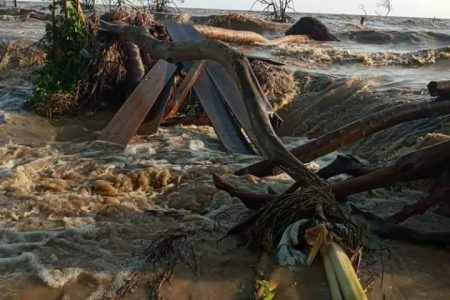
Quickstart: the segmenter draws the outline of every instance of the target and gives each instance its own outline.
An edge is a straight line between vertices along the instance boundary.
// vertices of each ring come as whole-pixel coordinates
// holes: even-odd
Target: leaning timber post
[[[252,128],[258,137],[262,147],[262,154],[279,165],[284,170],[295,179],[300,180],[312,180],[323,183],[323,181],[313,174],[292,154],[287,149],[276,134],[270,122],[268,114],[259,104],[261,99],[265,97],[263,92],[257,81],[246,57],[228,45],[219,41],[211,40],[203,40],[178,43],[157,40],[144,29],[134,26],[113,24],[100,20],[101,26],[116,36],[121,40],[126,40],[134,43],[144,50],[150,53],[156,58],[162,59],[172,63],[178,63],[186,61],[209,59],[216,61],[232,76],[242,94],[249,115]]]

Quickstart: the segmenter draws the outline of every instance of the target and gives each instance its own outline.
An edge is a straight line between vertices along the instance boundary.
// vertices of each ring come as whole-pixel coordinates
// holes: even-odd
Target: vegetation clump
[[[34,92],[32,98],[27,102],[27,106],[39,114],[47,116],[58,115],[63,114],[69,111],[75,103],[76,95],[79,89],[79,84],[82,74],[87,64],[87,60],[83,57],[82,52],[86,44],[88,37],[88,26],[76,2],[71,0],[55,0],[49,7],[52,13],[52,22],[47,24],[45,35],[41,42],[42,47],[46,53],[47,60],[44,66],[37,73],[38,76],[34,86]]]

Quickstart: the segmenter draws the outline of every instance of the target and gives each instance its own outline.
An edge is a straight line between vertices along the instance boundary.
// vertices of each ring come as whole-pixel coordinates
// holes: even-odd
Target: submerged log
[[[433,101],[429,102],[403,104],[367,116],[324,135],[304,145],[292,149],[291,151],[300,161],[307,162],[313,160],[379,131],[402,123],[414,120],[433,117],[450,114],[450,101]],[[260,177],[278,174],[279,170],[274,169],[274,166],[270,160],[265,160],[239,170],[234,174],[241,175],[249,173]]]
[[[428,89],[431,96],[437,97],[450,96],[450,80],[448,81],[441,81],[435,82],[437,81],[431,81],[428,85]]]
[[[261,35],[257,33],[250,31],[246,31],[227,29],[216,27],[204,25],[194,25],[195,29],[201,33],[205,38],[218,40],[231,43],[245,43],[250,44],[273,45],[277,45],[295,43],[304,43],[310,41],[307,35],[288,35],[283,37],[272,39],[268,39]]]

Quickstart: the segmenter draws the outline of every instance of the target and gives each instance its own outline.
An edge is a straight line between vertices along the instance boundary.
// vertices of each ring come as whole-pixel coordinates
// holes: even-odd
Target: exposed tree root
[[[291,152],[299,159],[304,162],[308,162],[338,149],[370,135],[381,130],[406,122],[418,119],[434,117],[442,115],[450,114],[450,101],[431,101],[433,102],[413,103],[400,105],[376,113],[356,121],[324,135],[304,145],[292,149]],[[279,170],[275,170],[273,162],[269,160],[265,160],[236,171],[236,175],[242,175],[248,173],[261,177],[273,175],[279,173]]]

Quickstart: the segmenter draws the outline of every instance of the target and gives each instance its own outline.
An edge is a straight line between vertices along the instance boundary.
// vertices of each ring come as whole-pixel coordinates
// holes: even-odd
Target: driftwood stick
[[[326,134],[304,145],[292,149],[291,152],[300,160],[304,162],[308,162],[320,157],[379,131],[396,125],[402,123],[418,119],[428,118],[443,115],[450,114],[450,101],[433,101],[429,102],[404,104],[378,112],[349,124],[336,130]],[[269,160],[265,160],[236,171],[235,175],[241,175],[249,173],[260,177],[273,175],[280,172],[274,169],[274,164]]]
[[[442,201],[450,200],[450,186],[443,186],[445,187],[440,187],[434,190],[426,197],[411,205],[407,205],[399,212],[391,216],[386,218],[386,221],[396,224],[400,223],[404,221],[413,215],[417,215],[425,213],[429,208],[437,204]]]
[[[223,41],[225,42],[234,43],[260,44],[265,45],[276,45],[292,43],[304,43],[312,40],[306,35],[293,35],[285,36],[278,38],[270,40],[259,34],[251,31],[236,30],[221,28],[205,25],[194,25],[195,29],[201,33],[205,38]]]
[[[428,89],[431,96],[439,97],[440,96],[450,96],[450,80],[448,81],[441,81],[435,82],[437,81],[431,81],[428,85]]]
[[[224,68],[233,78],[242,94],[249,115],[251,128],[259,140],[257,141],[262,147],[261,152],[270,160],[278,164],[295,179],[316,178],[295,156],[291,154],[283,144],[273,129],[267,111],[259,104],[264,102],[265,97],[263,92],[257,81],[246,57],[241,53],[224,43],[213,40],[200,40],[181,43],[175,43],[158,40],[149,34],[145,29],[133,26],[113,24],[100,20],[101,26],[109,32],[115,35],[121,40],[130,41],[138,45],[141,49],[150,53],[156,58],[162,59],[172,63],[178,63],[186,61],[211,59],[221,64]]]

